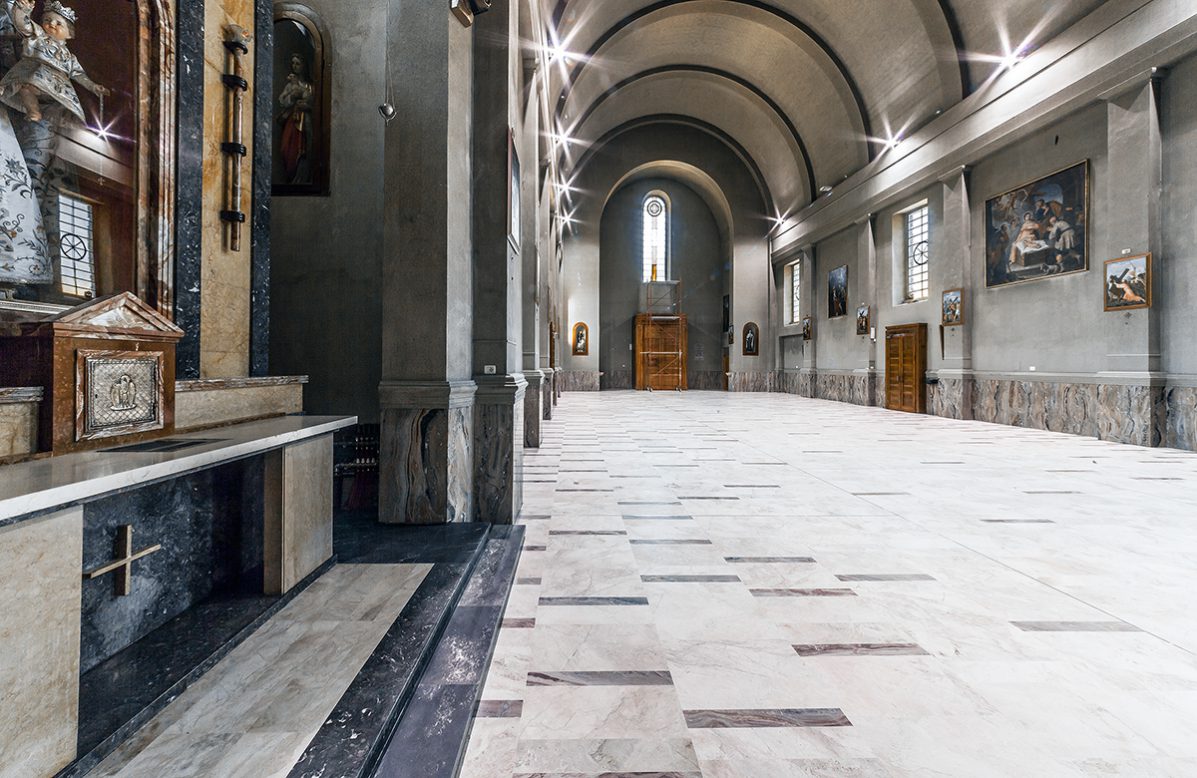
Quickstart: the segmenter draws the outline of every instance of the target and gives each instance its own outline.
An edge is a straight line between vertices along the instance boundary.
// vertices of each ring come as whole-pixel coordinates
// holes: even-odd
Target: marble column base
[[[546,399],[545,387],[548,379],[541,370],[532,370],[523,373],[528,384],[524,401],[524,445],[529,448],[539,448],[541,439],[542,423],[545,417],[543,410],[543,405]]]
[[[0,687],[4,703],[0,707],[0,778],[24,778],[53,775],[75,759],[78,733],[78,692],[79,686],[82,579],[83,509],[74,508],[0,530],[0,652]]]
[[[520,373],[515,375],[477,377],[478,389],[474,411],[474,505],[473,520],[493,524],[513,524],[522,507],[522,481],[525,423],[525,405],[528,383]]]
[[[542,415],[543,420],[551,420],[553,416],[553,408],[555,404],[555,370],[551,368],[543,368],[545,380],[542,386],[543,399],[542,400]]]
[[[379,487],[380,522],[395,524],[436,524],[468,522],[473,515],[474,460],[473,453],[475,384],[471,381],[454,382],[390,382],[380,386],[381,426]]]

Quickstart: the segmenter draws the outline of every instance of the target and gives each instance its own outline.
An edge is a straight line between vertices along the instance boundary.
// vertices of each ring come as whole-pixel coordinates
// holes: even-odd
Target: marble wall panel
[[[37,430],[39,403],[0,403],[0,459],[27,455],[37,450]]]
[[[1197,387],[1181,387],[1173,386],[1166,390],[1167,415],[1166,446],[1191,451],[1197,451]]]
[[[176,429],[183,430],[233,423],[240,421],[303,412],[303,385],[299,383],[288,384],[205,389],[199,383],[195,388],[179,389],[176,394]]]
[[[78,721],[78,695],[83,516],[78,508],[0,529],[0,615],[0,687],[4,703],[0,707],[0,778],[24,778],[54,775],[75,758]]]
[[[555,403],[555,389],[556,383],[555,374],[557,371],[550,369],[546,371],[546,378],[542,387],[543,398],[542,405],[543,420],[551,420],[553,413],[553,407]]]
[[[585,391],[600,391],[600,377],[598,371],[566,370],[559,370],[555,375],[558,393],[562,392]]]
[[[776,381],[776,372],[731,372],[729,376],[729,391],[736,392],[742,392],[765,393],[775,391]]]
[[[877,405],[878,385],[878,378],[875,374],[855,373],[824,373],[820,372],[809,377],[813,384],[813,397],[865,406]],[[802,388],[802,379],[806,376],[799,376],[799,394]]]
[[[264,481],[265,496],[264,515],[264,568],[265,594],[284,595],[328,560],[333,555],[333,435],[326,436],[288,446],[266,455]]]
[[[177,117],[178,139],[176,229],[175,323],[184,330],[184,337],[177,346],[176,374],[181,379],[194,379],[200,377],[200,348],[202,280],[203,148],[204,119],[202,110],[180,110]],[[204,41],[205,9],[201,2],[176,3],[177,49],[177,97],[180,106],[202,106],[204,97]]]
[[[474,421],[475,495],[474,504],[476,521],[495,524],[512,524],[522,507],[522,484],[520,476],[523,460],[524,394],[521,390],[513,402],[498,404],[480,402],[475,406]]]
[[[972,379],[958,378],[940,378],[937,383],[928,386],[928,405],[930,413],[934,415],[957,420],[972,419],[972,396],[973,384]]]
[[[688,376],[688,389],[696,391],[723,391],[723,383],[725,375],[722,371],[691,371]]]
[[[542,407],[546,398],[545,385],[547,380],[543,377],[529,376],[529,385],[524,398],[524,446],[531,448],[539,448],[544,417]]]
[[[389,472],[385,467],[380,475],[380,520],[385,523],[406,524],[434,524],[468,522],[472,519],[474,414],[472,405],[445,409],[383,409],[381,421],[381,459],[403,463]]]
[[[263,457],[256,457],[99,500],[84,507],[83,560],[85,568],[101,567],[112,559],[117,528],[132,524],[135,551],[160,543],[163,549],[135,563],[131,596],[115,596],[113,576],[83,582],[80,654],[83,673],[214,593],[235,592],[261,593],[263,578]]]
[[[1166,408],[1165,393],[1163,387],[1124,385],[1103,385],[1098,387],[1098,421],[1099,437],[1104,440],[1150,447],[1162,446],[1166,430]]]
[[[608,370],[600,373],[600,387],[602,391],[621,390],[631,390],[635,388],[635,375],[633,370]]]

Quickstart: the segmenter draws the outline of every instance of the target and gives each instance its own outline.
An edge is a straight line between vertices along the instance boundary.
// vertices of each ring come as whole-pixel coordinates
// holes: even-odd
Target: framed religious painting
[[[276,196],[302,195],[325,196],[329,194],[331,103],[331,81],[326,58],[327,37],[321,19],[312,9],[298,3],[285,2],[274,5],[274,33],[272,103],[272,193]]]
[[[962,289],[951,289],[943,292],[942,299],[942,315],[941,320],[942,326],[962,326],[965,322],[964,299],[964,293]]]
[[[871,326],[871,307],[867,305],[858,306],[856,317],[856,335],[863,336],[869,335]]]
[[[990,289],[1019,283],[1043,280],[1088,270],[1089,174],[1089,162],[1085,161],[1012,189],[988,200],[985,209],[986,247],[986,284]]]
[[[124,292],[132,292],[165,315],[173,316],[176,141],[174,3],[157,0],[90,0],[85,3],[21,0],[0,6],[0,310],[9,321],[52,315],[89,299]]]
[[[588,325],[580,322],[574,325],[573,332],[573,343],[572,352],[573,356],[589,356],[589,332]]]
[[[514,134],[509,130],[508,137],[508,163],[509,181],[508,204],[508,238],[510,243],[518,249],[520,242],[521,208],[521,171],[520,162],[514,140]]]
[[[829,272],[828,301],[828,312],[829,318],[840,318],[848,315],[848,266],[844,265]]]
[[[1152,268],[1152,254],[1145,254],[1117,258],[1105,262],[1105,311],[1123,311],[1147,308],[1151,308],[1153,283]]]
[[[748,322],[743,328],[742,351],[743,356],[757,357],[760,353],[760,329],[758,324],[754,322]]]
[[[809,316],[802,318],[801,324],[803,341],[810,341],[814,339],[813,331],[814,327],[813,318]]]

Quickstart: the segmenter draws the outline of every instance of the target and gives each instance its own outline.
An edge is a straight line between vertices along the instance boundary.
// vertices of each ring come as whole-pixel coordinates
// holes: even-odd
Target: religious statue
[[[83,122],[85,117],[78,95],[71,82],[74,81],[101,98],[111,93],[109,89],[92,81],[68,47],[67,42],[75,36],[76,12],[57,0],[50,0],[43,12],[40,27],[34,24],[30,16],[33,10],[34,0],[14,0],[10,14],[16,33],[24,38],[20,60],[0,80],[0,99],[11,107],[26,114],[31,122],[41,121],[43,117],[41,101],[43,97],[61,105]]]
[[[129,374],[122,374],[116,382],[111,385],[109,392],[110,411],[128,411],[137,408],[137,385]]]
[[[309,183],[311,178],[310,161],[313,133],[312,106],[315,88],[307,74],[307,63],[299,53],[293,53],[290,59],[290,70],[278,100],[281,109],[277,121],[282,125],[280,147],[286,182],[290,184],[300,184]]]

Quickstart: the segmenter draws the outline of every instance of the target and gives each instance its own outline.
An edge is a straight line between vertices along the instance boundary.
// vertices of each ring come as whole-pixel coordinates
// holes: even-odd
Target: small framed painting
[[[813,321],[812,317],[808,316],[802,319],[801,323],[803,340],[805,341],[809,341],[813,340]]]
[[[589,356],[589,334],[588,325],[580,322],[574,325],[573,332],[573,343],[572,354],[575,356]]]
[[[759,326],[754,322],[749,322],[744,326],[743,335],[742,352],[743,356],[750,356],[754,357],[759,356],[760,336]]]
[[[1109,260],[1105,262],[1105,311],[1119,311],[1149,308],[1152,304],[1152,255],[1147,253],[1139,255]]]
[[[856,317],[856,331],[857,335],[868,335],[871,327],[871,307],[867,305],[862,305],[858,307]]]
[[[965,324],[963,299],[964,293],[962,289],[953,289],[944,291],[942,299],[942,326],[959,326]]]

